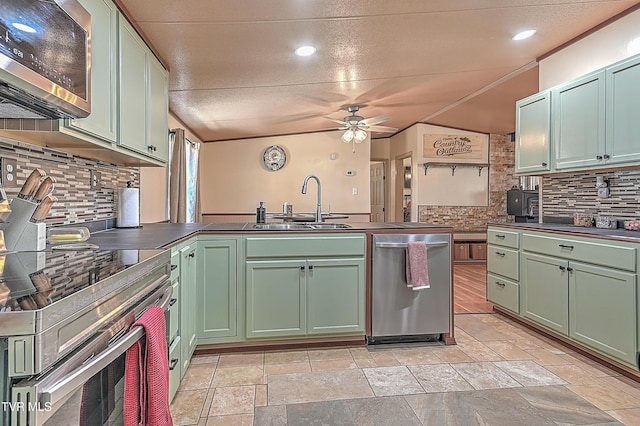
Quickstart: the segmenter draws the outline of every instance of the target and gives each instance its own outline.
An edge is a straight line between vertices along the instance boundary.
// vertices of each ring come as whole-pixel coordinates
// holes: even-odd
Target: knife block
[[[14,198],[11,203],[11,213],[7,218],[5,223],[0,223],[0,229],[4,230],[6,247],[8,251],[37,251],[46,249],[46,224],[41,222],[37,223],[31,222],[31,218],[36,209],[39,204],[20,198]]]

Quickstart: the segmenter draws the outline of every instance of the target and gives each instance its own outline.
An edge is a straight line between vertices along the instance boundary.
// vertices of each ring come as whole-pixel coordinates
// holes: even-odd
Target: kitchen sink
[[[269,230],[292,230],[305,229],[309,229],[306,223],[294,223],[296,222],[291,223],[287,222],[288,223],[276,223],[254,224],[253,227],[254,229]]]
[[[300,223],[298,222],[285,222],[283,223],[276,223],[254,224],[253,227],[255,229],[266,230],[295,230],[316,229],[320,230],[325,229],[347,229],[352,227],[350,225],[341,223],[319,222]]]
[[[347,224],[339,223],[321,222],[318,222],[314,223],[308,223],[309,227],[312,229],[346,229],[351,228],[351,226]]]

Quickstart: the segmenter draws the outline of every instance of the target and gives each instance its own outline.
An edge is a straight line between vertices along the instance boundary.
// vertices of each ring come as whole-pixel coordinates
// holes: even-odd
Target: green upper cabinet
[[[607,163],[612,164],[637,163],[640,161],[640,57],[635,57],[606,69],[606,117],[607,127],[606,131]]]
[[[120,119],[118,145],[144,155],[166,162],[168,158],[168,103],[167,99],[168,75],[135,30],[123,16],[119,14],[119,62],[118,111]]]
[[[551,168],[550,154],[551,150],[551,117],[550,113],[551,103],[551,92],[542,92],[516,102],[516,159],[515,172],[520,175],[550,172]]]
[[[109,143],[115,143],[117,138],[116,94],[117,64],[117,7],[109,0],[81,0],[81,4],[88,10],[91,16],[91,112],[88,117],[80,119],[64,120],[62,125],[72,130],[76,130],[90,136]]]
[[[155,56],[148,52],[147,59],[149,89],[146,106],[147,108],[147,151],[150,156],[164,162],[168,161],[168,73]]]
[[[603,71],[591,74],[555,88],[552,92],[552,104],[554,141],[555,149],[555,170],[564,170],[597,166],[605,161],[605,75]]]
[[[210,236],[201,236],[198,240],[198,267],[196,317],[196,333],[199,344],[210,344],[238,340],[238,298],[240,289],[238,285],[239,275],[238,265],[239,249],[242,239],[238,237],[230,237],[218,238]]]
[[[640,128],[640,54],[584,76],[516,102],[516,164],[515,171],[517,175],[542,174],[580,170],[589,170],[636,165],[640,165],[640,143],[638,138]],[[551,157],[545,157],[548,147]]]

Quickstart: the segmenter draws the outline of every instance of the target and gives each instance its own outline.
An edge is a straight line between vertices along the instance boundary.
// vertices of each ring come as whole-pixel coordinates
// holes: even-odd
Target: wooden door
[[[370,167],[370,189],[371,211],[371,222],[385,222],[385,185],[384,162],[373,162]]]

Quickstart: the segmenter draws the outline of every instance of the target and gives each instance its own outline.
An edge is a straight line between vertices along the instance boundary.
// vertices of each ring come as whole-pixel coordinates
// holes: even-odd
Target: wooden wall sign
[[[488,162],[488,153],[489,139],[488,135],[449,135],[423,134],[423,157],[427,161],[457,162],[461,160],[474,160],[480,162]]]

